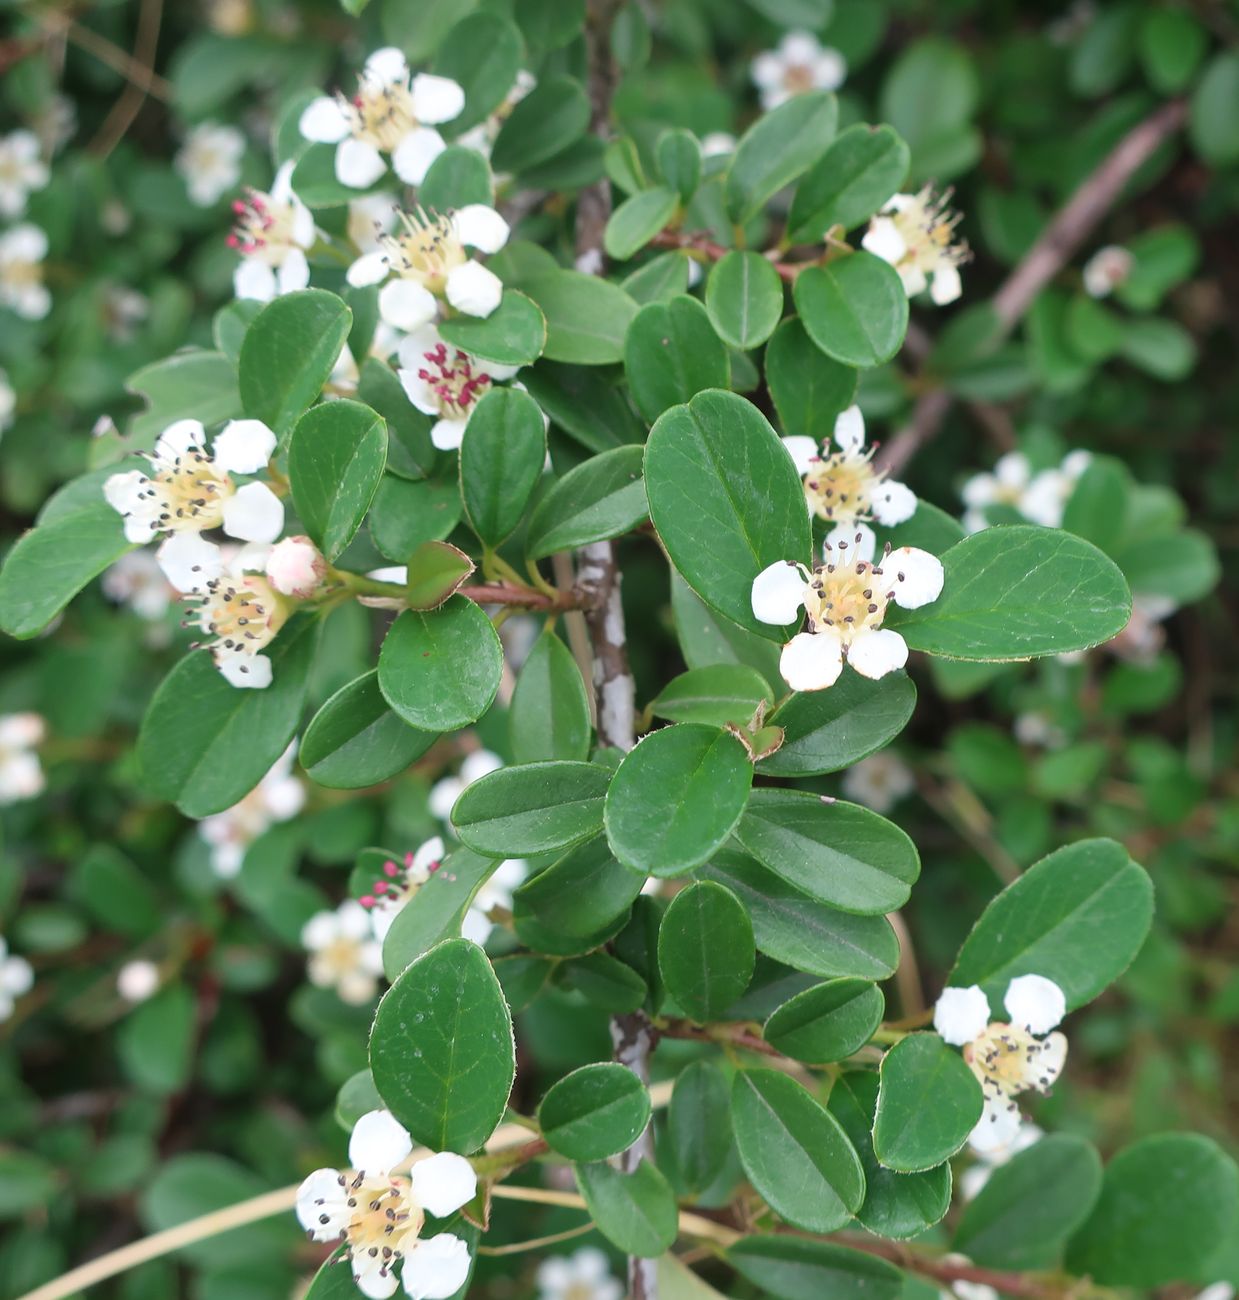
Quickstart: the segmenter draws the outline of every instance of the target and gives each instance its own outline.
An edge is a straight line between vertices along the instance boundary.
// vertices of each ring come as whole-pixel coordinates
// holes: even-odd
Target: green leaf
[[[492,623],[476,604],[457,594],[439,609],[428,612],[405,610],[389,628],[380,653],[378,669],[380,689],[390,705],[409,724],[422,730],[446,732],[471,724],[486,712],[495,698],[502,674],[503,650]]]
[[[643,442],[647,431],[630,404],[614,373],[589,366],[572,365],[544,360],[525,373],[522,380],[554,424],[591,452],[604,453],[627,444]]]
[[[726,207],[731,220],[744,224],[758,213],[776,192],[795,180],[817,162],[834,136],[837,119],[837,105],[832,93],[810,92],[796,95],[774,110],[759,117],[739,141],[726,178]]]
[[[475,567],[471,559],[456,547],[441,541],[426,541],[421,544],[408,559],[404,598],[409,608],[419,611],[438,609],[459,589],[473,572]]]
[[[916,1033],[907,1035],[884,1055],[880,1069],[880,1084],[873,1128],[873,1147],[878,1160],[888,1168],[905,1174],[928,1170],[948,1159],[963,1146],[982,1114],[983,1100],[981,1086],[960,1054],[934,1033]]]
[[[303,140],[304,147],[297,157],[292,177],[293,191],[313,210],[343,207],[365,194],[375,192],[373,187],[364,190],[348,186],[339,181],[335,172],[336,146],[331,144],[306,144]]]
[[[543,1099],[537,1117],[544,1138],[553,1151],[573,1161],[600,1161],[626,1150],[644,1131],[652,1113],[648,1090],[632,1071],[621,1065],[599,1062],[577,1069],[554,1084]]]
[[[573,270],[561,269],[543,273],[522,281],[522,288],[538,306],[546,318],[547,334],[544,354],[550,360],[585,365],[602,365],[622,360],[626,332],[637,312],[637,305],[620,287],[598,277]]]
[[[752,667],[781,693],[785,688],[779,668],[780,649],[770,641],[742,628],[704,604],[681,577],[674,570],[671,575],[672,608],[678,640],[686,662],[692,670],[719,664],[743,664]]]
[[[270,647],[273,681],[263,690],[233,688],[216,669],[208,652],[191,652],[174,667],[156,691],[143,720],[137,743],[137,755],[146,785],[156,796],[175,803],[187,817],[202,818],[232,806],[253,789],[285,750],[301,719],[320,625],[311,617],[296,617],[285,626]]]
[[[1074,1274],[1089,1275],[1100,1285],[1151,1287],[1174,1281],[1198,1280],[1201,1266],[1232,1235],[1239,1210],[1239,1173],[1234,1160],[1210,1139],[1197,1134],[1169,1133],[1146,1138],[1120,1151],[1106,1168],[1100,1198],[1085,1224],[1068,1244],[1066,1265]]]
[[[784,741],[779,751],[758,763],[758,771],[767,776],[802,777],[838,771],[883,748],[904,729],[916,705],[916,688],[905,673],[894,673],[874,682],[846,668],[831,690],[792,694],[767,719],[768,724],[784,729]]]
[[[636,527],[649,514],[642,472],[643,448],[634,446],[605,451],[572,469],[550,487],[531,511],[526,536],[526,553],[534,560],[620,535]]]
[[[700,183],[703,162],[701,144],[693,133],[685,129],[665,130],[657,140],[656,151],[659,174],[667,185],[676,191],[681,201],[686,205],[690,202]]]
[[[943,147],[967,132],[979,98],[978,74],[964,48],[937,37],[927,37],[906,46],[884,80],[880,102],[880,115],[907,141],[912,153],[914,181],[932,176],[935,165],[948,160],[953,164],[937,174],[942,181],[971,165],[972,157],[967,153],[953,155]]]
[[[460,520],[462,509],[459,487],[457,481],[440,482],[412,480],[387,473],[379,484],[367,523],[369,533],[376,547],[385,557],[399,564],[406,564],[412,555],[429,541],[440,540],[450,534]],[[389,442],[389,451],[395,444]]]
[[[740,664],[716,664],[688,671],[672,679],[648,706],[653,715],[674,722],[694,722],[717,727],[730,723],[746,726],[761,703],[773,704],[773,694],[765,678],[755,669]]]
[[[126,1017],[117,1031],[116,1050],[126,1077],[142,1091],[162,1095],[175,1093],[184,1088],[188,1080],[194,1051],[197,1007],[192,993],[184,983],[169,984]]]
[[[752,779],[752,768],[741,741],[724,731],[691,724],[678,724],[648,735],[623,759],[606,794],[605,819],[607,838],[618,860],[637,870],[662,877],[681,875],[706,861],[727,839],[742,814]]]
[[[515,1051],[510,1014],[492,967],[481,948],[465,939],[448,939],[415,961],[398,977],[378,1005],[370,1041],[370,1062],[376,1088],[395,1118],[408,1129],[414,1140],[436,1151],[473,1152],[483,1145],[503,1116],[515,1074]]]
[[[742,350],[749,350],[765,342],[773,333],[782,315],[784,299],[782,282],[777,271],[766,257],[751,251],[732,251],[725,254],[714,266],[707,281],[705,299],[706,309],[715,332],[728,344]]]
[[[1127,968],[1147,937],[1153,914],[1153,886],[1143,868],[1131,859],[1123,846],[1109,839],[1090,839],[1068,845],[1040,860],[990,902],[964,944],[948,983],[954,986],[980,985],[996,1007],[1001,1004],[1011,978],[1033,972],[1052,980],[1063,989],[1069,1008],[1079,1007],[1095,997]]]
[[[839,1121],[859,1155],[866,1178],[866,1196],[856,1218],[862,1225],[878,1235],[898,1239],[916,1237],[943,1219],[950,1206],[952,1190],[951,1166],[947,1163],[916,1173],[898,1173],[881,1165],[875,1155],[871,1136],[879,1089],[879,1077],[876,1071],[851,1070],[840,1075],[830,1092],[828,1108]]]
[[[484,544],[492,548],[506,539],[519,525],[530,496],[541,476],[546,457],[546,428],[541,409],[527,393],[514,388],[494,388],[481,399],[468,422],[461,445],[459,458],[461,491],[465,512],[475,532]]]
[[[374,785],[400,773],[429,749],[438,738],[437,733],[420,731],[409,726],[390,709],[379,688],[377,669],[364,674],[337,691],[319,710],[306,729],[299,750],[299,762],[318,784],[332,788],[354,789]]]
[[[800,1084],[782,1072],[766,1069],[741,1070],[736,1074],[732,1094],[732,1119],[741,1162],[752,1185],[774,1211],[789,1222],[810,1232],[831,1233],[846,1225],[860,1206],[864,1196],[864,1177],[858,1157],[839,1124]]]
[[[303,1300],[351,1300],[358,1290],[343,1247],[338,1251],[334,1252],[320,1267],[311,1282],[309,1290],[305,1292]]]
[[[348,337],[353,314],[339,297],[323,290],[307,289],[284,295],[267,304],[250,325],[241,348],[239,364],[239,390],[246,415],[263,421],[283,438],[301,414],[317,400]]]
[[[683,1190],[690,1195],[700,1194],[722,1176],[732,1149],[729,1082],[716,1063],[699,1059],[685,1067],[676,1077],[669,1107],[666,1130]]]
[[[873,983],[855,979],[836,979],[823,982],[801,992],[779,1006],[766,1021],[763,1032],[766,1041],[786,1055],[811,1064],[824,1064],[842,1060],[865,1046],[884,1015],[885,1003],[881,992]]]
[[[749,855],[805,893],[840,910],[866,915],[885,915],[906,903],[921,866],[913,841],[895,825],[870,810],[844,802],[824,803],[818,795],[794,790],[760,788],[753,791],[734,837]]]
[[[628,965],[605,952],[597,951],[564,963],[559,969],[560,981],[566,988],[577,991],[592,1005],[610,1015],[622,1015],[634,1011],[646,1001],[647,989],[645,981]]]
[[[492,166],[497,173],[519,173],[546,161],[565,149],[584,134],[588,126],[590,108],[585,92],[577,81],[567,76],[550,76],[539,81],[535,89],[515,106],[496,138],[491,156]]]
[[[886,261],[862,250],[820,266],[811,266],[797,276],[792,293],[804,327],[815,345],[826,355],[849,366],[870,368],[890,360],[902,345],[908,322],[908,298],[897,272]]]
[[[103,498],[103,483],[116,468],[95,472],[60,489],[46,504],[39,522],[11,545],[0,573],[0,629],[12,636],[26,640],[42,631],[83,587],[112,563],[134,547],[124,536],[122,517]]]
[[[446,939],[458,938],[463,920],[479,891],[501,864],[496,858],[476,854],[461,846],[455,846],[441,865],[399,910],[383,942],[383,958],[386,978],[393,982],[408,965]]]
[[[731,377],[727,350],[711,325],[707,312],[695,298],[682,294],[665,303],[659,301],[642,307],[630,324],[624,344],[625,373],[634,403],[647,421],[652,423],[668,408],[687,401],[703,389],[727,387]]]
[[[742,904],[727,888],[711,881],[693,883],[675,895],[662,920],[658,938],[658,965],[668,992],[691,1018],[703,1023],[719,1018],[728,1007],[743,995],[754,970],[755,955],[752,925]]]
[[[767,385],[784,431],[789,434],[808,436],[821,441],[832,436],[837,416],[854,402],[859,372],[823,355],[798,319],[790,318],[779,324],[764,354]]]
[[[235,361],[220,352],[188,350],[143,367],[127,378],[125,386],[129,391],[146,399],[146,408],[130,421],[129,432],[135,448],[152,448],[158,435],[169,425],[183,418],[197,418],[207,427],[242,416],[243,410]]]
[[[520,31],[510,19],[492,12],[476,12],[465,16],[448,32],[437,52],[433,66],[434,72],[457,82],[465,92],[463,111],[449,123],[452,135],[458,135],[481,123],[503,104],[521,69],[524,50]],[[485,199],[455,198],[448,203],[432,205],[442,211],[471,202],[490,202],[489,193]],[[429,207],[433,202],[425,193],[431,178],[429,173],[418,192],[418,200]]]
[[[1214,166],[1226,166],[1239,160],[1239,53],[1229,50],[1215,54],[1191,95],[1188,124],[1189,137],[1196,152],[1204,161]]]
[[[702,599],[738,625],[772,639],[783,639],[780,631],[754,619],[751,605],[752,581],[771,564],[783,559],[803,563],[809,559],[809,523],[800,478],[781,441],[761,414],[741,396],[709,390],[662,414],[651,430],[645,455],[645,478],[651,518],[675,568]]]
[[[418,204],[431,212],[446,213],[474,203],[490,206],[494,200],[494,183],[486,157],[474,149],[456,145],[447,148],[433,160],[418,190]],[[473,108],[474,101],[466,98],[466,113]],[[489,19],[496,16],[479,14],[472,17]],[[454,128],[467,113],[463,114],[452,122]]]
[[[1149,9],[1142,11],[1138,39],[1140,59],[1149,80],[1157,92],[1168,95],[1182,91],[1190,82],[1209,46],[1208,36],[1199,22],[1188,12],[1172,9]]]
[[[766,1294],[779,1300],[820,1300],[827,1295],[833,1300],[898,1300],[903,1292],[904,1277],[895,1266],[875,1256],[834,1244],[786,1236],[762,1236],[746,1237],[728,1249],[726,1257],[736,1270]]]
[[[674,190],[661,185],[630,196],[614,210],[606,224],[604,236],[604,248],[609,257],[618,261],[629,260],[669,223],[680,202]]]
[[[387,452],[387,434],[383,417],[359,402],[343,399],[315,406],[297,421],[288,444],[288,471],[294,506],[308,533],[331,562],[338,558],[360,527],[382,478]]]
[[[374,358],[367,358],[361,365],[357,397],[385,419],[388,432],[387,470],[404,478],[419,480],[426,478],[434,467],[436,454],[430,435],[432,420],[410,404],[399,378],[389,365]]]
[[[742,901],[752,920],[757,948],[774,959],[805,972],[826,977],[852,976],[872,980],[886,979],[898,965],[899,945],[885,917],[853,916],[818,902],[755,862],[734,852],[719,852],[703,874],[727,886]]]
[[[643,1258],[654,1258],[670,1248],[678,1233],[678,1214],[673,1191],[657,1167],[643,1159],[631,1174],[622,1173],[605,1162],[575,1165],[574,1172],[578,1187],[591,1217],[601,1233],[624,1253]]]
[[[990,528],[961,540],[941,557],[945,574],[943,591],[937,600],[916,610],[889,609],[884,625],[899,631],[911,648],[956,659],[998,661],[1030,658],[1087,648],[1112,638],[1126,625],[1130,615],[1130,594],[1120,569],[1094,546],[1065,532],[1033,526],[1015,525]]]
[[[509,708],[510,745],[515,763],[523,764],[552,760],[585,760],[588,756],[592,728],[587,692],[579,667],[571,652],[548,626],[539,636],[520,670]]]
[[[538,306],[524,294],[512,289],[505,289],[500,305],[487,317],[481,318],[461,314],[438,323],[439,332],[445,341],[484,361],[509,366],[522,366],[530,364],[541,356],[547,341],[547,322]]]
[[[683,250],[673,250],[656,256],[645,262],[621,281],[621,287],[641,306],[656,301],[666,301],[688,291],[692,260]]]
[[[581,762],[543,762],[503,768],[478,779],[464,790],[452,811],[452,821],[463,843],[477,851],[503,857],[527,856],[567,848],[595,835],[602,827],[603,802],[611,779],[611,770],[599,765]]]
[[[235,367],[239,359],[240,349],[249,326],[265,304],[255,299],[236,299],[216,312],[212,325],[212,335],[218,351],[223,354],[231,364],[233,372],[231,377],[235,386]],[[218,385],[204,386],[205,392],[218,399],[219,393]],[[239,394],[235,394],[235,414],[240,412]],[[169,361],[184,359],[185,353],[172,357]],[[208,427],[217,421],[202,420]],[[127,386],[132,387],[135,376],[128,381]]]
[[[1055,1264],[1062,1244],[1088,1217],[1102,1190],[1102,1164],[1095,1147],[1073,1134],[1049,1134],[995,1169],[975,1199],[967,1203],[952,1246],[983,1267],[1020,1270],[1043,1268]]]
[[[809,173],[803,177],[792,202],[789,226],[794,243],[817,242],[835,225],[850,231],[877,211],[899,190],[909,170],[910,152],[906,143],[891,127],[856,123],[840,134]]]

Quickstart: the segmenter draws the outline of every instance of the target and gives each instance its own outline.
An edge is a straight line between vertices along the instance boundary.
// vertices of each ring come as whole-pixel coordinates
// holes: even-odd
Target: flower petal
[[[393,279],[383,286],[379,295],[379,308],[382,319],[397,330],[412,331],[432,321],[437,313],[438,305],[436,298],[423,286],[411,280],[403,279]]]
[[[326,1242],[342,1236],[354,1211],[347,1205],[347,1193],[341,1184],[339,1171],[322,1167],[312,1173],[301,1183],[296,1196],[295,1211],[299,1222],[315,1241]]]
[[[975,1040],[986,1028],[990,1021],[991,1010],[987,997],[978,985],[963,987],[946,987],[935,1004],[933,1023],[935,1029],[945,1042],[954,1046],[962,1046]]]
[[[780,671],[792,690],[805,691],[824,689],[834,684],[842,670],[842,644],[837,634],[831,630],[817,633],[801,632],[784,646],[780,659]]]
[[[229,421],[215,438],[212,448],[212,457],[216,467],[228,473],[253,474],[266,468],[277,446],[276,434],[259,419],[237,419]]]
[[[854,404],[846,409],[837,417],[833,431],[834,442],[845,452],[857,451],[865,445],[865,427],[863,415],[859,406]]]
[[[854,563],[858,561],[872,562],[876,552],[876,535],[867,524],[851,522],[838,525],[827,534],[823,542],[823,554],[827,563]]]
[[[930,291],[932,301],[937,305],[946,305],[958,299],[963,291],[958,268],[951,262],[941,262],[933,272]]]
[[[463,1286],[469,1275],[470,1259],[467,1243],[453,1234],[441,1233],[434,1237],[416,1242],[408,1251],[403,1265],[402,1278],[404,1289],[412,1300],[448,1300]]]
[[[217,669],[229,684],[238,689],[266,689],[272,681],[271,661],[264,655],[252,655],[242,651],[215,651],[213,656]]]
[[[894,578],[893,599],[902,607],[908,609],[919,608],[936,600],[941,593],[944,581],[944,571],[941,561],[934,555],[918,548],[904,546],[893,551],[881,562],[883,574]]]
[[[802,476],[809,472],[812,462],[821,458],[821,447],[814,438],[803,435],[789,435],[782,438],[782,442],[792,459],[798,473]]]
[[[398,47],[389,46],[373,51],[365,61],[363,74],[366,79],[380,82],[389,85],[396,83],[407,84],[410,71],[405,55]]]
[[[353,1129],[349,1145],[349,1159],[352,1169],[371,1175],[385,1175],[407,1157],[413,1149],[411,1136],[389,1111],[380,1109],[367,1112],[358,1119]]]
[[[446,282],[445,294],[450,305],[459,311],[474,317],[483,318],[489,317],[500,304],[503,293],[503,284],[494,273],[476,261],[470,260],[449,272]]]
[[[439,836],[435,836],[422,844],[417,850],[409,867],[410,874],[416,879],[421,879],[428,875],[432,866],[442,861],[446,851],[443,839]]]
[[[339,143],[351,133],[351,123],[340,102],[332,96],[323,96],[312,101],[301,114],[298,125],[302,138],[321,143]]]
[[[473,1168],[467,1160],[456,1154],[445,1152],[433,1155],[413,1165],[410,1175],[414,1196],[421,1206],[435,1217],[444,1218],[471,1200],[477,1192],[477,1178]]]
[[[793,562],[781,561],[770,565],[755,578],[752,585],[751,602],[754,618],[777,627],[797,621],[804,600],[807,584],[803,570]]]
[[[908,651],[907,644],[899,633],[889,629],[866,630],[857,635],[848,648],[848,662],[855,671],[872,680],[877,680],[903,667],[907,663]]]
[[[453,225],[461,242],[488,254],[497,252],[507,243],[510,233],[510,228],[506,220],[493,208],[483,203],[466,204],[458,210],[453,217]]]
[[[875,519],[881,524],[888,527],[904,522],[914,516],[917,506],[917,497],[905,484],[889,480],[881,483],[872,494],[871,507]]]
[[[233,284],[235,297],[239,299],[251,299],[267,303],[276,296],[277,282],[275,274],[270,267],[256,258],[243,258],[234,270]]]
[[[420,72],[413,80],[411,89],[413,114],[421,123],[436,124],[454,120],[463,110],[466,101],[463,89],[456,81],[449,78]]]
[[[369,143],[348,137],[338,144],[335,156],[335,174],[340,183],[351,188],[366,188],[379,179],[386,171],[386,163],[377,149]]]
[[[205,441],[205,428],[201,421],[192,419],[184,419],[175,422],[164,429],[155,444],[154,453],[157,458],[173,461],[195,450],[201,449]]]
[[[242,487],[224,502],[222,526],[225,533],[234,538],[245,541],[272,542],[277,539],[284,525],[284,505],[265,483],[253,482]]]
[[[862,240],[862,247],[866,250],[892,265],[897,264],[907,253],[907,247],[894,222],[890,218],[878,216],[872,219],[868,229]]]
[[[224,570],[223,556],[219,546],[205,539],[198,533],[188,531],[171,534],[159,547],[155,555],[160,568],[172,586],[182,593],[195,593],[204,591],[208,583],[221,576]]]
[[[407,184],[421,185],[430,166],[446,147],[443,137],[431,127],[419,127],[405,136],[392,154],[392,166],[397,176]]]
[[[431,430],[431,437],[432,443],[438,450],[447,451],[458,450],[463,440],[464,433],[468,423],[468,417],[453,419],[439,419]]]
[[[284,294],[309,287],[310,271],[307,258],[302,248],[292,248],[285,255],[277,274],[278,294]]]
[[[380,251],[373,251],[362,255],[350,265],[346,275],[347,282],[354,287],[362,287],[380,283],[389,275],[390,267],[387,255]]]
[[[1058,984],[1047,978],[1036,974],[1025,974],[1011,980],[1004,998],[1004,1006],[1013,1023],[1022,1026],[1035,1035],[1046,1034],[1060,1023],[1066,1013],[1065,994]]]

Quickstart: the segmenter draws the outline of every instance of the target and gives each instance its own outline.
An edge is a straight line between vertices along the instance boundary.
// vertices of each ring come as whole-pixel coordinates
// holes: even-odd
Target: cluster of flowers
[[[1023,518],[1046,527],[1061,527],[1068,500],[1091,461],[1091,454],[1083,450],[1074,450],[1066,455],[1059,466],[1034,472],[1027,456],[1019,451],[1008,452],[998,459],[991,472],[977,473],[964,483],[961,493],[966,508],[963,518],[964,527],[969,533],[980,531],[989,525],[987,510],[994,506],[1006,506],[1018,512]]]

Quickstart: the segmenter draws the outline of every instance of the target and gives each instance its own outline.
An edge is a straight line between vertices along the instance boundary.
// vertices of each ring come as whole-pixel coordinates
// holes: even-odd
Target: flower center
[[[369,909],[376,908],[391,912],[399,911],[442,864],[438,861],[431,862],[424,872],[414,872],[414,854],[408,853],[405,857],[403,872],[394,860],[385,861],[383,868],[384,877],[375,881],[370,891],[359,899],[362,906]]]
[[[224,501],[235,491],[229,476],[216,470],[211,460],[199,450],[192,449],[172,460],[156,459],[151,463],[155,473],[147,480],[146,495],[161,506],[157,526],[170,531],[187,530],[199,531],[219,526],[222,521]]]
[[[1033,1037],[1028,1031],[1017,1026],[998,1022],[990,1024],[978,1038],[964,1047],[964,1057],[987,1094],[1011,1097],[1030,1088],[1048,1088],[1052,1078],[1044,1069],[1041,1058],[1048,1049],[1047,1043]]]
[[[783,85],[785,90],[792,94],[796,94],[813,90],[815,86],[814,76],[812,66],[805,64],[791,64],[785,67],[783,78]]]
[[[391,153],[418,124],[413,112],[413,101],[408,87],[398,82],[389,83],[368,79],[363,76],[360,80],[357,94],[347,105],[354,137]]]
[[[440,296],[445,292],[448,274],[467,260],[450,215],[436,215],[419,208],[414,214],[400,213],[404,234],[383,237],[382,241],[389,265],[395,273],[419,283],[429,291]]]
[[[872,460],[876,447],[863,451],[839,451],[811,466],[805,481],[805,494],[810,508],[822,519],[835,522],[871,519],[872,504],[877,489],[886,477],[885,472],[874,469]]]
[[[424,1220],[424,1213],[412,1199],[410,1181],[400,1177],[367,1178],[360,1172],[348,1187],[348,1206],[354,1211],[345,1231],[346,1241],[353,1256],[366,1256],[389,1264],[402,1255],[406,1241],[417,1238]]]
[[[473,404],[483,396],[492,383],[487,373],[474,369],[475,362],[466,354],[458,349],[450,353],[442,342],[423,354],[424,365],[418,372],[418,376],[431,387],[439,403],[442,416],[448,419],[465,418]]]
[[[234,201],[232,205],[235,221],[233,229],[225,242],[244,256],[256,256],[273,266],[278,265],[292,244],[293,209],[290,203],[275,200],[268,194],[251,189],[246,191],[245,197]]]
[[[815,569],[806,597],[806,604],[811,630],[816,632],[828,627],[837,633],[846,647],[859,632],[881,627],[893,589],[893,575],[884,574],[882,568],[867,560],[853,560],[848,556],[849,544],[841,541],[836,549],[827,545],[827,562]]]
[[[324,983],[336,984],[362,967],[362,941],[350,936],[339,935],[313,954],[313,962]]]
[[[41,283],[43,276],[42,262],[18,258],[9,258],[0,265],[0,276],[10,287],[25,287]]]
[[[216,639],[215,646],[230,651],[255,654],[269,644],[285,620],[286,615],[282,602],[264,578],[257,575],[247,575],[240,579],[218,578],[208,583],[196,609],[190,614],[190,620]]]
[[[894,223],[908,249],[905,260],[931,270],[942,261],[959,265],[970,257],[966,244],[953,242],[961,215],[949,209],[950,190],[936,196],[927,185],[907,207],[893,215]]]

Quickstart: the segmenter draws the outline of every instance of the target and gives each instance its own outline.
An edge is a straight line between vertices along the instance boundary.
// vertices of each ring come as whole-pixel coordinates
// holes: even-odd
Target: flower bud
[[[326,574],[326,562],[316,546],[305,536],[294,536],[283,539],[273,547],[267,560],[266,575],[275,590],[284,595],[305,599],[314,594]]]

